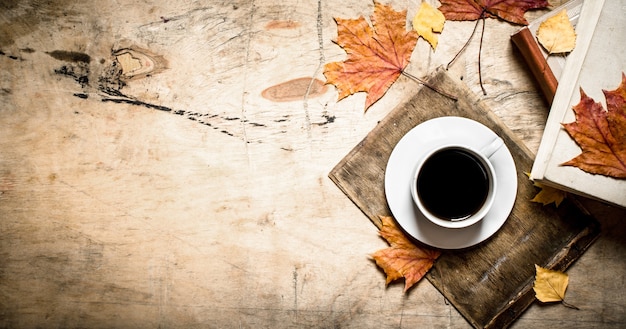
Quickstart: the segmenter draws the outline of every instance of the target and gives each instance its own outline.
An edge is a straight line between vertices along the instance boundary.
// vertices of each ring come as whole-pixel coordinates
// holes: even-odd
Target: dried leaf
[[[563,191],[552,187],[546,186],[540,183],[536,182],[533,184],[537,187],[541,188],[541,191],[530,201],[540,203],[544,205],[544,206],[549,204],[554,203],[557,208],[566,197],[566,193]]]
[[[538,182],[533,181],[533,185],[541,189],[534,197],[531,201],[534,202],[541,203],[545,206],[549,204],[554,203],[557,208],[560,205],[567,195],[565,191],[561,190],[548,186],[546,186]],[[530,176],[530,173],[526,173],[527,176]]]
[[[536,297],[539,301],[546,303],[555,302],[559,302],[568,307],[578,309],[578,308],[564,301],[565,295],[569,280],[569,278],[567,274],[557,271],[551,270],[535,265],[536,271],[536,275],[533,290],[535,291]]]
[[[612,91],[603,91],[606,99],[607,111],[603,110],[602,104],[588,97],[581,88],[581,100],[573,109],[575,114],[576,122],[562,124],[566,131],[575,141],[582,150],[580,155],[562,164],[568,166],[575,166],[589,173],[598,174],[621,179],[626,179],[626,74],[622,73],[622,81],[619,87]]]
[[[537,38],[539,42],[548,52],[550,54],[571,52],[574,48],[576,44],[576,34],[567,14],[566,10],[562,10],[562,11],[541,23],[537,31]]]
[[[567,274],[560,272],[551,270],[535,265],[536,271],[536,276],[533,288],[536,294],[536,298],[542,302],[561,302],[564,300],[565,294],[569,279]]]
[[[481,55],[480,55],[485,28],[485,18],[499,18],[514,24],[527,25],[528,21],[524,17],[525,12],[531,9],[545,8],[550,4],[545,0],[440,0],[441,5],[439,9],[444,15],[447,20],[468,21],[476,20],[476,24],[472,33],[467,41],[460,50],[448,64],[448,68],[454,62],[467,46],[471,40],[477,28],[480,21],[483,21],[480,39],[480,44],[478,58],[478,69],[480,86],[484,95],[487,94],[483,84],[481,68]]]
[[[443,13],[426,2],[422,2],[420,7],[413,20],[413,27],[419,36],[423,37],[430,44],[433,49],[436,49],[438,42],[438,35],[434,33],[441,33],[444,27],[445,19]]]
[[[528,21],[524,17],[525,12],[531,9],[545,8],[549,5],[548,1],[542,0],[440,0],[441,3],[440,10],[448,20],[467,21],[477,20],[483,18],[493,18],[497,17],[514,24],[527,25]]]
[[[387,284],[402,277],[405,277],[405,292],[422,278],[430,269],[435,261],[441,253],[439,250],[423,247],[419,247],[412,243],[396,225],[394,219],[388,216],[381,216],[382,226],[379,234],[389,243],[390,247],[376,252],[372,256],[376,262],[376,264],[384,270],[387,276],[386,282]]]
[[[324,67],[324,74],[328,83],[334,84],[339,89],[339,100],[358,92],[368,92],[365,105],[365,110],[382,97],[407,66],[418,37],[415,31],[406,29],[406,10],[400,12],[394,11],[392,7],[375,2],[375,8],[371,19],[373,27],[369,26],[368,22],[362,16],[357,19],[347,19],[335,18],[339,32],[336,43],[346,51],[347,57],[346,61],[327,63]]]

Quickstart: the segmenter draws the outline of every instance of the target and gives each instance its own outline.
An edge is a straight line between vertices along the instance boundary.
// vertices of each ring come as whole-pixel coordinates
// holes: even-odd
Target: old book
[[[576,120],[572,107],[580,102],[580,89],[597,102],[602,102],[606,108],[603,90],[612,90],[618,87],[622,78],[622,72],[626,72],[626,22],[626,0],[595,1],[584,1],[576,29],[577,35],[577,45],[567,58],[559,82],[537,155],[531,173],[531,178],[544,184],[626,208],[626,180],[587,173],[576,167],[560,165],[581,153],[581,149],[562,127],[562,123],[568,123]]]
[[[577,25],[579,15],[583,0],[572,0],[543,15],[530,23],[529,25],[522,28],[517,32],[511,35],[511,39],[519,50],[522,56],[528,65],[533,75],[538,83],[547,102],[551,105],[557,88],[559,78],[565,63],[565,56],[555,55],[547,56],[549,55],[543,47],[538,43],[536,33],[541,23],[565,9],[573,26]]]

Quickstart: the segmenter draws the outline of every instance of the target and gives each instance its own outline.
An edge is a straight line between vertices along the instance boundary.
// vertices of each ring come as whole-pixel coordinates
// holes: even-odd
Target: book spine
[[[538,83],[545,98],[549,105],[551,105],[557,88],[558,82],[540,49],[532,34],[528,28],[526,26],[511,36],[511,40],[519,50],[526,62]]]

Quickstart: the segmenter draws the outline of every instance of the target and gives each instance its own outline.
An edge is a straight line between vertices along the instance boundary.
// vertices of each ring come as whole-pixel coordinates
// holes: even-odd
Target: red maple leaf
[[[324,74],[328,83],[334,84],[339,90],[339,100],[358,92],[367,92],[365,110],[382,97],[407,66],[418,37],[415,31],[406,29],[406,10],[398,12],[393,10],[391,6],[383,5],[374,1],[375,7],[371,19],[373,27],[362,16],[356,19],[335,19],[338,29],[338,36],[335,42],[346,51],[347,57],[346,61],[327,63],[324,67]]]
[[[527,25],[528,21],[524,17],[525,12],[531,9],[545,8],[550,4],[545,0],[440,0],[441,4],[439,9],[448,20],[472,21],[484,18],[491,18],[498,17],[513,24]]]
[[[483,85],[481,69],[481,57],[482,43],[485,27],[484,20],[487,18],[494,18],[496,17],[511,23],[523,25],[527,25],[528,21],[524,17],[525,12],[531,9],[545,8],[550,4],[545,0],[440,0],[441,5],[438,9],[442,12],[447,20],[468,21],[476,20],[476,24],[474,30],[465,44],[457,54],[448,64],[449,67],[467,46],[472,38],[479,22],[483,22],[482,27],[478,60],[479,82],[484,95],[487,94]]]
[[[571,160],[562,165],[574,166],[593,174],[599,174],[616,178],[626,179],[626,74],[622,73],[622,80],[620,86],[612,91],[603,90],[607,106],[606,112],[600,103],[587,96],[581,88],[581,100],[573,109],[577,121],[563,125],[566,131],[582,149],[582,153]]]

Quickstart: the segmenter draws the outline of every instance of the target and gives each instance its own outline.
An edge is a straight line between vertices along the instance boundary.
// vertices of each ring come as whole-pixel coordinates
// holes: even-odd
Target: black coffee
[[[438,151],[429,157],[423,165],[417,178],[417,193],[422,203],[428,211],[439,217],[454,220],[464,219],[476,213],[482,206],[487,198],[489,187],[489,175],[480,160],[470,153],[461,149],[451,148]]]

